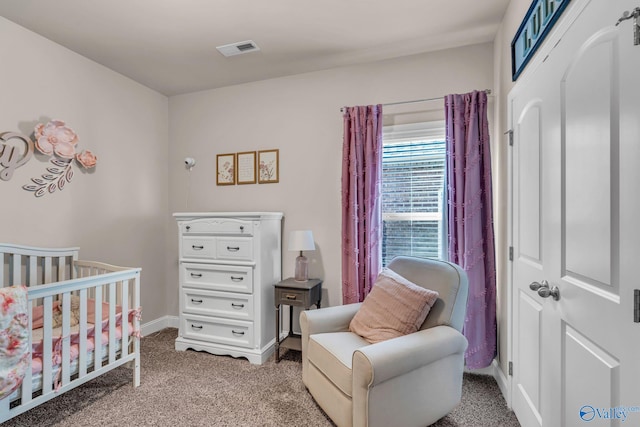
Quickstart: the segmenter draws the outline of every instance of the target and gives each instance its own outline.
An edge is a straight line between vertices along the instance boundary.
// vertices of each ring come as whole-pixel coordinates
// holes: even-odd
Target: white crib
[[[78,248],[47,249],[5,244],[0,244],[0,278],[2,286],[23,285],[28,286],[28,313],[34,313],[34,308],[42,314],[42,327],[34,330],[31,315],[29,321],[29,348],[33,351],[29,356],[32,369],[28,369],[21,386],[8,397],[0,400],[0,423],[12,418],[92,379],[128,362],[133,362],[133,384],[136,388],[140,383],[140,268],[119,267],[97,262],[78,261]],[[71,326],[71,298],[80,307],[76,325]],[[61,316],[61,326],[53,327],[54,309],[57,316]]]

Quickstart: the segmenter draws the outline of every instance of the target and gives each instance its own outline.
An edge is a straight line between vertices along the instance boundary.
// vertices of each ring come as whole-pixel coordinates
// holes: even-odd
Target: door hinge
[[[513,375],[513,362],[510,361],[508,364],[508,375],[511,376]]]
[[[640,289],[635,289],[634,292],[634,322],[636,323],[640,323]]]
[[[640,7],[637,7],[630,12],[628,11],[623,12],[622,17],[618,19],[618,20],[615,26],[617,26],[622,22],[627,20],[633,18],[633,28],[634,34],[633,32],[634,45],[640,45],[640,24],[639,20],[640,16]]]
[[[512,246],[509,247],[509,251],[508,258],[509,256],[509,261],[513,261],[514,255],[514,250]]]

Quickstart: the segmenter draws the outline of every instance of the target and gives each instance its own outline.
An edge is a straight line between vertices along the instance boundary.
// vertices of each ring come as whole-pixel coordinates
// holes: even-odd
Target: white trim
[[[445,134],[445,121],[439,120],[441,121],[434,121],[395,125],[383,126],[383,141],[386,143],[391,143],[417,139],[421,140],[425,139],[430,140],[441,140]]]
[[[492,363],[494,370],[493,375],[499,387],[504,398],[508,408],[511,409],[511,377],[506,376],[502,370],[501,370],[497,359],[494,359]]]
[[[141,327],[141,332],[143,337],[147,336],[166,328],[179,328],[179,318],[176,316],[169,316],[167,315],[145,323]]]

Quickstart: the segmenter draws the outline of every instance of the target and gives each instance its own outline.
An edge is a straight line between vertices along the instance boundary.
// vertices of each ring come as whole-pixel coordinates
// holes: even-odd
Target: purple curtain
[[[470,343],[465,356],[467,366],[473,370],[489,366],[496,354],[496,335],[495,262],[492,205],[491,167],[487,113],[487,96],[485,92],[474,91],[470,93],[449,95],[445,97],[448,196],[449,260],[459,265],[467,272],[469,280],[469,294],[463,333]]]
[[[382,162],[382,105],[345,107],[343,116],[344,122],[342,175],[342,284],[343,304],[362,302],[369,292],[380,270],[381,260],[382,222],[381,213],[380,186]]]

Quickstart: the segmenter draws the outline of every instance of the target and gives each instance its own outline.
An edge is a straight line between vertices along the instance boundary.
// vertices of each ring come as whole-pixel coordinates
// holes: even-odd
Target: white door
[[[513,370],[512,406],[523,427],[529,426],[640,425],[640,323],[634,323],[634,289],[640,289],[640,217],[640,159],[640,47],[633,44],[633,19],[614,26],[624,11],[640,6],[640,0],[574,0],[526,72],[509,95],[509,107],[514,139],[512,154],[512,241],[514,252],[512,271]],[[547,283],[550,289],[530,289]],[[558,293],[557,301],[550,290]]]

